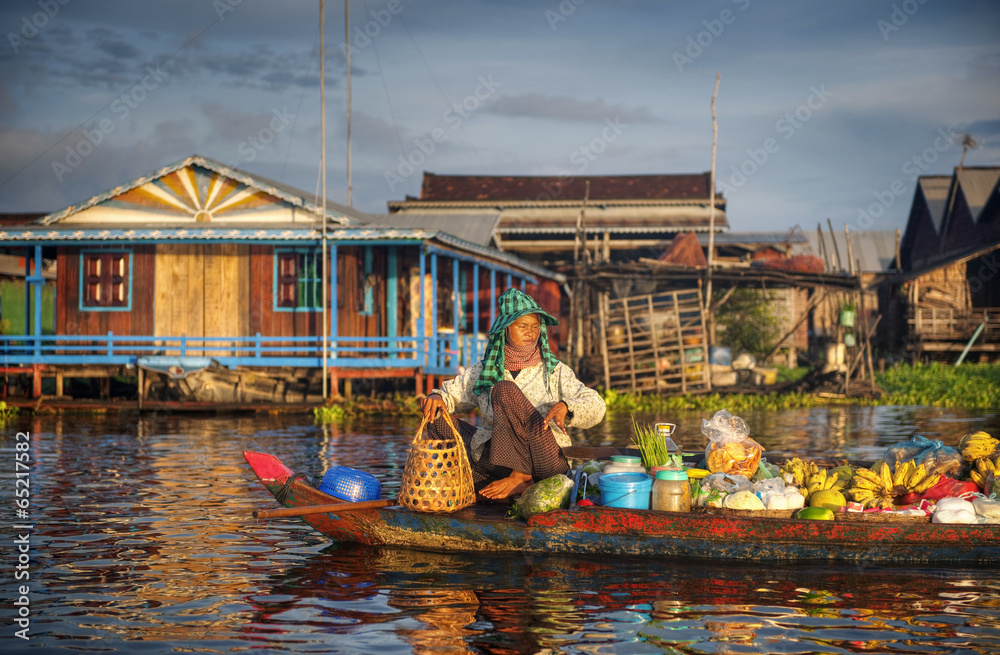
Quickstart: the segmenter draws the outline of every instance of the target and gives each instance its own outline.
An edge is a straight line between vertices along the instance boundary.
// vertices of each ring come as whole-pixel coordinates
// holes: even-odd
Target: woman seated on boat
[[[452,432],[438,411],[453,413],[479,408],[481,425],[477,428],[464,421],[454,421],[464,441],[472,466],[474,486],[481,499],[496,500],[508,499],[524,491],[534,482],[568,471],[568,462],[560,448],[571,445],[565,427],[589,428],[599,423],[605,415],[606,406],[602,396],[579,381],[571,368],[559,361],[549,348],[546,326],[558,325],[558,320],[543,310],[531,297],[516,289],[509,289],[499,297],[499,312],[490,330],[483,360],[434,391],[420,402],[424,417],[435,420],[429,424],[429,434],[439,438],[449,438]]]

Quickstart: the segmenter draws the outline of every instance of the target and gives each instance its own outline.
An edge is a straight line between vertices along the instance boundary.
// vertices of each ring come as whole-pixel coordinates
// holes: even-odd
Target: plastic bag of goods
[[[962,481],[944,476],[942,476],[936,484],[925,491],[922,496],[922,499],[929,500],[939,500],[947,498],[955,498],[974,493],[979,491],[978,485],[970,481]]]
[[[892,445],[887,448],[882,458],[890,467],[894,472],[896,466],[900,463],[914,458],[922,451],[929,447],[933,446],[934,442],[922,436],[917,435],[906,441],[897,443]]]
[[[526,519],[537,514],[560,508],[568,508],[574,481],[562,474],[557,474],[533,484],[515,501],[515,510],[518,517]]]
[[[915,466],[925,465],[928,475],[939,474],[943,476],[955,478],[962,478],[966,472],[967,468],[966,462],[958,449],[944,445],[940,440],[934,440],[931,445],[918,453],[913,459]]]
[[[805,505],[805,498],[796,487],[787,485],[782,477],[778,477],[756,482],[753,487],[753,492],[757,495],[768,510],[779,510],[800,509]]]
[[[719,508],[723,506],[724,499],[727,495],[726,493],[717,489],[709,489],[701,486],[692,489],[692,505],[698,507],[708,507]]]
[[[719,472],[742,475],[751,478],[757,471],[763,448],[755,441],[749,437],[749,430],[742,418],[733,415],[727,410],[720,410],[709,420],[703,419],[701,431],[710,440],[705,450],[707,469],[714,473]]]
[[[1000,500],[995,500],[981,497],[977,497],[971,501],[977,515],[983,517],[994,519],[1000,519]]]
[[[602,464],[594,460],[589,460],[582,465],[582,471],[579,483],[578,494],[578,499],[600,494],[599,493],[598,481],[602,473]]]
[[[752,485],[749,479],[743,475],[731,475],[724,473],[712,473],[705,477],[701,481],[701,488],[711,490],[717,490],[727,494],[734,493],[741,491],[748,491],[752,489]]]
[[[932,518],[932,523],[951,523],[970,524],[978,522],[974,506],[971,502],[958,498],[944,498],[937,503]]]

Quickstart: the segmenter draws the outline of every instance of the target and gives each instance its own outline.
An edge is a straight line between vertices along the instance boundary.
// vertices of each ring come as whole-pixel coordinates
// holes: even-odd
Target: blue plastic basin
[[[598,484],[601,494],[601,502],[603,506],[610,507],[642,509],[649,509],[652,478],[648,474],[631,472],[602,474],[598,480]]]

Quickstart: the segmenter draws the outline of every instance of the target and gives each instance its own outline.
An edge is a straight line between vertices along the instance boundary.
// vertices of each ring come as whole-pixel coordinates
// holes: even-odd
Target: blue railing
[[[228,367],[241,366],[274,367],[291,366],[322,367],[322,338],[314,336],[300,337],[278,336],[210,337],[117,335],[109,332],[105,335],[0,335],[0,366],[49,365],[119,365],[136,364],[138,358],[145,356],[209,357]],[[411,369],[415,367],[434,375],[450,375],[478,360],[486,345],[482,336],[443,334],[436,337],[351,337],[339,335],[327,338],[327,366],[345,368],[385,368]]]

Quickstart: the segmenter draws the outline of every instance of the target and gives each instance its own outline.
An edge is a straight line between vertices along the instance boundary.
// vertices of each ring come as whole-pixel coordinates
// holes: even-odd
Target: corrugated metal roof
[[[952,176],[922,176],[917,180],[925,200],[936,232],[940,233],[952,180]]]
[[[779,245],[787,243],[796,244],[809,244],[808,239],[797,230],[791,234],[787,231],[777,232],[717,232],[713,240],[716,246],[725,245]],[[700,233],[698,237],[700,245],[707,246],[709,242],[709,233]]]
[[[879,231],[873,230],[866,231],[856,230],[850,232],[851,252],[855,260],[860,262],[861,272],[867,273],[884,272],[894,269],[896,237],[896,232],[892,230]],[[823,231],[824,246],[828,262],[833,262],[833,268],[836,268],[835,252],[839,252],[842,270],[850,270],[847,258],[849,250],[844,232],[834,232],[832,236],[836,241],[836,249],[831,241],[831,234],[827,231]],[[815,255],[820,256],[819,238],[816,231],[806,231],[806,236]]]
[[[462,200],[486,201],[497,200],[552,200],[583,199],[589,181],[589,199],[594,202],[604,199],[664,199],[691,198],[708,199],[710,173],[669,175],[545,176],[494,176],[440,175],[425,171],[419,201],[445,200],[453,201]]]
[[[983,208],[987,203],[990,197],[997,190],[997,184],[1000,179],[1000,168],[993,167],[987,168],[980,168],[963,168],[958,177],[963,194],[969,207],[973,222],[978,223]]]
[[[113,243],[121,241],[129,243],[154,242],[251,241],[301,243],[317,243],[322,236],[319,227],[296,224],[269,225],[266,229],[259,225],[235,227],[228,226],[222,229],[189,225],[138,229],[124,228],[120,225],[81,227],[75,224],[72,229],[60,229],[36,224],[31,226],[19,226],[9,231],[0,229],[0,241],[7,241],[21,245],[80,243]],[[544,278],[564,282],[565,276],[536,265],[516,255],[467,241],[446,232],[381,226],[339,226],[327,230],[327,238],[332,241],[362,241],[389,240],[416,242],[434,240],[462,251],[495,260]]]
[[[483,213],[428,213],[402,212],[389,214],[371,215],[369,225],[376,226],[388,226],[402,228],[418,228],[438,232],[445,232],[465,241],[482,246],[492,246],[494,232],[500,217],[499,212]]]

